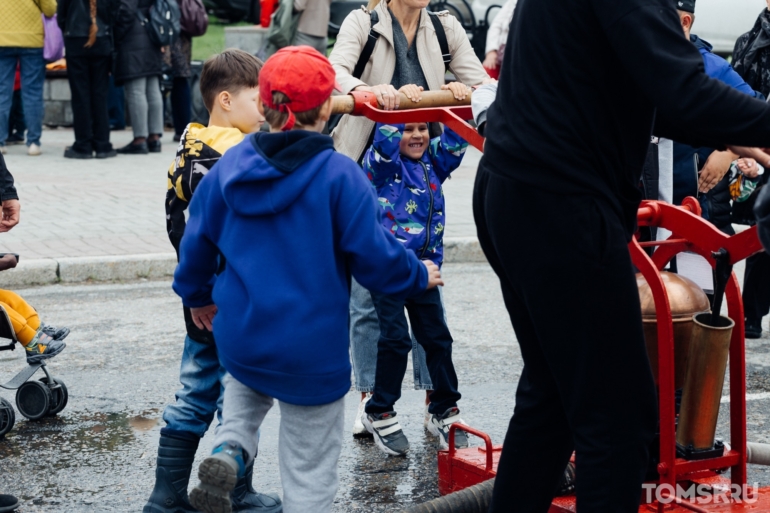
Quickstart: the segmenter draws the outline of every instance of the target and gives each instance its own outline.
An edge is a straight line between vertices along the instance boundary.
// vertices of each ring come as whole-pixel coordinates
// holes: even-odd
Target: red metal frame
[[[726,289],[728,316],[737,321],[733,330],[730,348],[730,408],[731,450],[721,457],[697,461],[688,461],[676,458],[674,387],[674,355],[673,328],[668,298],[659,273],[674,256],[683,251],[692,251],[704,257],[713,266],[717,265],[711,255],[722,247],[728,251],[731,263],[735,263],[762,250],[754,227],[731,238],[698,216],[700,209],[695,199],[688,199],[681,208],[660,202],[643,202],[638,213],[639,226],[653,226],[666,228],[673,233],[664,245],[656,242],[640,244],[634,239],[629,247],[634,264],[650,284],[658,315],[658,347],[660,430],[660,461],[658,468],[660,483],[673,485],[698,471],[731,468],[731,483],[742,486],[746,484],[746,415],[745,392],[745,350],[742,301],[738,281],[733,272]],[[659,246],[651,258],[642,248],[646,246]]]
[[[729,357],[730,387],[730,449],[721,457],[690,462],[676,457],[673,323],[668,297],[660,275],[661,271],[674,256],[684,251],[692,251],[704,257],[713,266],[717,265],[711,254],[723,248],[728,252],[730,262],[734,264],[762,250],[755,227],[731,237],[721,232],[700,217],[700,206],[695,198],[687,198],[681,207],[654,201],[643,201],[638,212],[638,226],[661,227],[673,232],[669,240],[640,243],[635,239],[628,245],[632,261],[646,279],[651,288],[658,318],[658,345],[660,439],[659,484],[675,486],[677,482],[714,479],[717,474],[727,468],[731,469],[731,484],[746,488],[746,444],[745,349],[742,300],[738,280],[733,272],[725,291],[729,317],[736,321],[732,334]],[[439,491],[444,494],[476,484],[494,476],[500,447],[494,447],[489,436],[478,430],[454,424],[450,433],[450,451],[439,451]],[[473,146],[483,152],[484,139],[464,120],[473,118],[470,107],[438,107],[399,111],[384,111],[377,108],[377,102],[371,93],[354,92],[355,104],[354,115],[362,115],[374,121],[389,123],[402,123],[418,121],[441,122],[449,126]],[[712,511],[742,511],[745,506],[732,502],[738,509],[708,506],[698,507],[678,501],[677,506],[658,504],[643,505],[641,511]],[[453,440],[454,430],[459,428],[483,438],[486,447],[455,450]],[[551,509],[552,513],[575,511],[574,497],[556,498]],[[770,512],[770,489],[759,490],[759,503],[747,507],[753,511]],[[651,258],[643,249],[650,247],[657,247]]]
[[[406,123],[419,121],[424,122],[440,122],[450,127],[471,145],[483,152],[484,138],[465,121],[473,119],[472,111],[470,106],[451,107],[438,107],[393,111],[380,110],[374,94],[363,91],[352,91],[351,94],[356,102],[352,115],[364,116],[373,121],[384,123]]]

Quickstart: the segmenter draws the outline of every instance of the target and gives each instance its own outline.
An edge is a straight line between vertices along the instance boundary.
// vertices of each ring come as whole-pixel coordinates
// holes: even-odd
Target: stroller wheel
[[[0,398],[0,437],[1,437],[8,433],[13,427],[15,423],[15,413],[12,404],[4,398]]]
[[[48,386],[38,381],[27,381],[18,388],[16,395],[16,402],[19,412],[25,417],[30,420],[37,420],[43,417],[48,413],[52,403],[52,393]]]
[[[50,409],[47,414],[49,416],[54,416],[61,412],[66,406],[68,402],[68,390],[63,381],[56,377],[52,378],[54,383],[53,385],[49,383],[48,377],[44,377],[38,380],[47,385],[52,395],[52,399]]]

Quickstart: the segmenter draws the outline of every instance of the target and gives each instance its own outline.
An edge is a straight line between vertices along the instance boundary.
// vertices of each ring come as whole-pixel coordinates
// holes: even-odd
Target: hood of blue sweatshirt
[[[248,140],[256,152],[241,154],[237,163],[227,172],[220,173],[220,184],[224,198],[229,208],[241,215],[248,216],[259,216],[280,213],[295,201],[305,190],[321,166],[306,166],[302,169],[303,164],[323,151],[333,151],[333,143],[331,137],[313,132],[297,130],[278,133],[258,133],[251,135]]]
[[[348,328],[351,275],[368,290],[400,298],[422,293],[427,285],[427,268],[382,226],[374,190],[356,162],[334,151],[330,137],[305,131],[293,131],[286,133],[257,133],[227,151],[200,182],[192,199],[173,286],[187,307],[217,306],[213,327],[219,358],[226,370],[246,386],[282,401],[300,405],[325,405],[342,397],[350,389],[349,332]],[[223,271],[212,281],[220,252],[227,261]]]

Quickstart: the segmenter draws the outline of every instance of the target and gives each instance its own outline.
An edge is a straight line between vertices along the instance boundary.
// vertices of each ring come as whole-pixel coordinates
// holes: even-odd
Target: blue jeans
[[[401,386],[407,366],[409,352],[413,347],[405,312],[406,308],[414,335],[426,353],[428,366],[434,389],[430,396],[429,412],[433,414],[441,414],[451,408],[456,407],[461,395],[458,390],[458,381],[452,361],[452,338],[446,323],[439,289],[430,289],[417,296],[405,300],[373,293],[372,300],[378,314],[381,334],[378,343],[375,385],[374,393],[366,405],[366,413],[384,413],[393,411],[401,393]]]
[[[360,392],[372,392],[374,388],[377,359],[377,348],[380,335],[379,320],[373,304],[370,292],[352,279],[351,290],[350,313],[350,333],[351,355],[356,390]],[[427,367],[425,351],[412,336],[412,351],[414,382],[415,390],[432,390],[433,387]]]
[[[20,63],[21,93],[25,120],[27,128],[27,145],[40,144],[44,109],[43,92],[45,77],[45,65],[42,48],[26,48],[0,47],[0,145],[4,145],[8,137],[8,122],[12,104],[14,77],[18,63]]]
[[[167,406],[164,411],[163,418],[169,430],[191,432],[202,438],[216,415],[221,425],[223,394],[223,380],[226,370],[221,366],[215,344],[195,341],[190,336],[186,336],[180,372],[180,380],[182,387],[176,394],[176,402]]]

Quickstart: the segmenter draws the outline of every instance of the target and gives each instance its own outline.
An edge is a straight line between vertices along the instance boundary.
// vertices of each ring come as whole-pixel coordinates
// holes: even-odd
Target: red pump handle
[[[450,427],[448,440],[449,450],[449,455],[450,459],[453,458],[456,451],[455,444],[455,433],[456,429],[459,429],[483,439],[485,443],[486,459],[486,472],[491,472],[493,468],[493,447],[491,439],[486,433],[463,424],[453,423]]]

